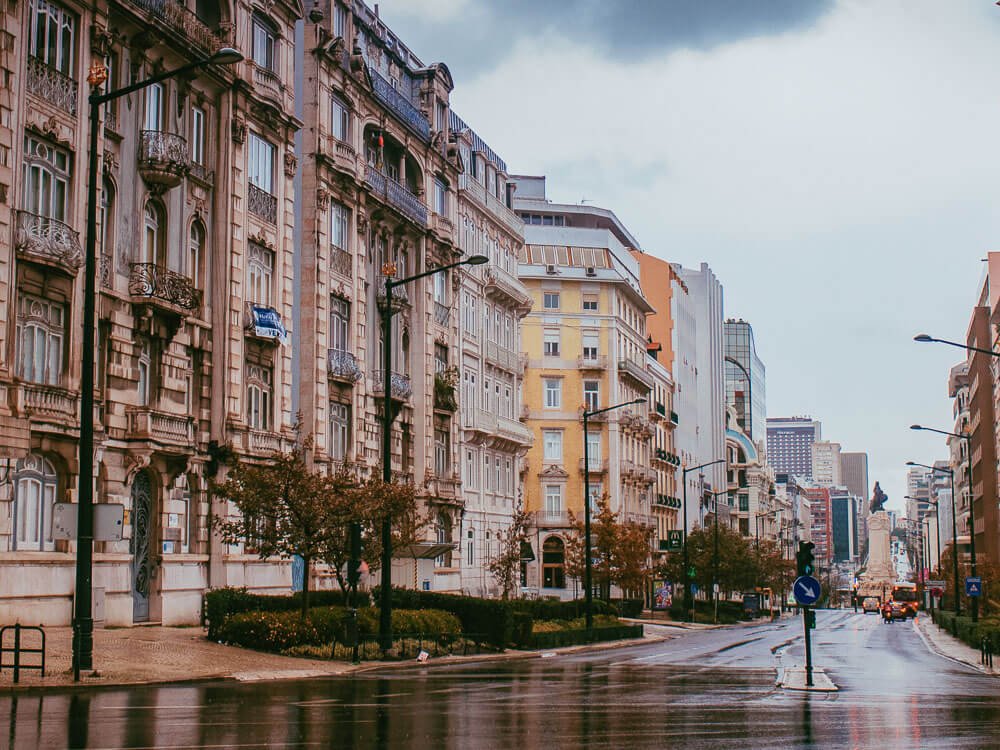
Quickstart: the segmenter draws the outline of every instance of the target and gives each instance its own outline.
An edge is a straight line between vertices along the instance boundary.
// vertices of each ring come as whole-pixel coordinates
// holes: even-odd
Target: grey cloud
[[[748,38],[775,35],[811,26],[834,6],[834,0],[544,0],[479,0],[449,24],[436,24],[408,14],[406,28],[393,28],[423,60],[445,61],[457,77],[475,76],[505,58],[516,41],[552,33],[596,48],[609,58],[621,62],[638,62],[655,55],[676,49],[707,49]],[[392,8],[388,2],[382,16],[392,25]]]

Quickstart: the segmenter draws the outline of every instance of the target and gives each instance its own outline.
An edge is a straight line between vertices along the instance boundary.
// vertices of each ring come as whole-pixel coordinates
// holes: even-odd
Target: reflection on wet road
[[[663,643],[551,658],[365,673],[351,678],[251,684],[224,683],[0,698],[0,747],[175,748],[487,748],[717,748],[987,748],[1000,746],[1000,681],[930,653],[910,623],[882,624],[879,617],[821,611],[814,641],[816,664],[825,668],[842,690],[830,695],[785,692],[775,687],[776,668],[803,663],[800,620],[695,633]]]

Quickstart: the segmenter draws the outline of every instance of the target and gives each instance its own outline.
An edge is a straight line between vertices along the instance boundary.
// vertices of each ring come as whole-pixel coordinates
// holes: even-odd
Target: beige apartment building
[[[95,597],[108,624],[196,622],[202,591],[210,585],[288,586],[287,564],[262,563],[248,550],[223,547],[210,532],[210,517],[229,512],[224,503],[209,499],[208,482],[223,477],[227,460],[261,460],[291,437],[292,356],[284,325],[292,316],[294,135],[300,126],[293,113],[293,28],[300,15],[298,3],[276,2],[258,8],[239,2],[129,0],[89,3],[31,0],[6,4],[0,16],[5,40],[0,59],[8,84],[0,93],[4,127],[0,127],[0,427],[7,437],[0,452],[0,620],[27,610],[46,624],[69,623],[74,579],[74,543],[53,538],[52,505],[77,497],[79,419],[95,420],[96,501],[125,505],[124,541],[95,544]],[[235,46],[247,56],[245,62],[168,80],[108,104],[101,115],[98,261],[96,413],[80,415],[83,234],[86,216],[87,72],[93,62],[105,64],[112,89],[210,55],[223,46]]]

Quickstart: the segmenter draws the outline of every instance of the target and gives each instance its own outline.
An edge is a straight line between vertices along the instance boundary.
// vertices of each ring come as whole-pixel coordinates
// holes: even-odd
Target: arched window
[[[565,576],[565,546],[563,541],[558,537],[553,536],[548,538],[543,542],[542,559],[543,587],[562,589],[566,587]]]
[[[141,262],[152,264],[161,264],[165,253],[165,242],[166,224],[162,207],[151,201],[146,204],[144,215],[144,235]]]
[[[15,504],[14,521],[15,531],[14,548],[20,550],[50,550],[54,548],[51,517],[57,489],[57,476],[51,463],[43,457],[35,454],[31,454],[17,462],[14,480]]]
[[[188,246],[187,269],[188,275],[196,289],[202,289],[202,281],[203,275],[202,268],[204,261],[205,231],[204,227],[200,221],[194,221],[191,226]]]
[[[109,179],[103,180],[100,208],[100,220],[101,232],[99,237],[101,258],[113,256],[114,211],[115,201],[115,190]],[[102,277],[104,268],[102,263]]]

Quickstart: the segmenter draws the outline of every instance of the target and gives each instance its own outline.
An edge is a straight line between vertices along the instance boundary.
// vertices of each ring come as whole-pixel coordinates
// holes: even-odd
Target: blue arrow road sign
[[[978,577],[965,577],[965,586],[966,594],[971,597],[977,597],[981,595],[982,589],[982,578],[977,576]]]
[[[796,602],[801,605],[810,605],[814,603],[820,598],[821,588],[819,581],[813,577],[809,576],[800,576],[795,581],[793,587],[793,594]]]

